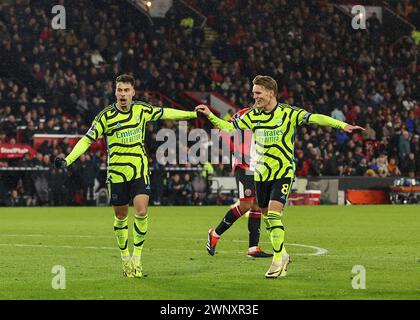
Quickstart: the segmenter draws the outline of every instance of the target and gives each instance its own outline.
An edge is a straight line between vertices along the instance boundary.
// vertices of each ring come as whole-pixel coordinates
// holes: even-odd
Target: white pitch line
[[[25,244],[1,244],[0,242],[0,246],[5,246],[24,247],[29,247],[48,248],[59,248],[78,249],[92,249],[99,250],[97,249],[112,250],[116,250],[116,247],[99,247],[85,246],[87,247],[80,246],[60,245],[45,245]]]
[[[291,246],[296,246],[310,248],[316,250],[316,252],[311,254],[297,254],[300,255],[313,255],[313,256],[326,254],[328,251],[327,249],[319,247],[302,244],[298,244],[294,243],[295,244],[286,243],[286,245]],[[296,255],[295,253],[294,255]]]
[[[113,235],[108,236],[94,235],[71,235],[61,234],[57,235],[51,234],[0,234],[0,237],[51,237],[74,238],[109,238]],[[326,249],[319,247],[304,244],[288,243],[284,244],[290,246],[295,246],[309,248],[316,251],[313,253],[295,253],[292,255],[314,256],[326,254],[328,252]],[[203,241],[203,239],[184,238],[172,237],[167,237],[165,238],[159,237],[158,240],[168,240],[191,241]],[[62,248],[75,248],[98,249],[104,249],[108,250],[115,249],[112,247],[85,247],[63,246],[59,246]],[[237,242],[242,243],[249,242],[246,240],[237,240],[223,240],[226,241]],[[25,245],[28,246],[34,246],[41,247],[44,245]],[[270,244],[270,242],[260,242],[263,243]],[[0,244],[0,245],[4,246],[9,244]],[[178,249],[171,249],[175,251]],[[24,244],[19,246],[25,246]],[[148,239],[153,239],[152,237]],[[196,251],[201,251],[200,249]]]
[[[78,249],[82,249],[105,250],[117,250],[117,247],[106,247],[84,246],[57,245],[28,244],[16,244],[12,243],[8,244],[0,243],[0,246],[24,247],[47,248],[55,248]],[[328,252],[326,249],[302,244],[290,244],[286,243],[286,245],[291,246],[308,247],[317,251],[314,253],[293,253],[293,255],[311,256],[322,255]],[[162,250],[180,252],[185,252],[185,249],[163,248],[144,248],[151,250]],[[220,250],[219,253],[230,252],[243,253],[243,251],[227,250]],[[197,240],[195,239],[189,239],[175,238],[179,240]],[[205,250],[190,250],[189,251],[198,252],[202,252]],[[233,240],[233,242],[246,242],[248,241],[237,240]],[[173,238],[164,238],[167,239],[175,239]]]
[[[93,235],[78,235],[52,234],[0,234],[0,237],[54,237],[73,238],[109,238],[109,236]]]
[[[54,248],[77,249],[109,250],[118,251],[117,246],[113,247],[106,247],[84,246],[57,245],[47,245],[25,244],[14,244],[10,243],[8,244],[0,243],[0,247],[24,247],[47,248]],[[313,246],[306,245],[300,244],[290,244],[286,243],[286,245],[291,246],[296,246],[313,248],[318,251],[314,253],[291,253],[292,256],[312,256],[321,255],[329,252],[325,249]],[[388,260],[393,259],[420,259],[418,258],[403,256],[386,256],[369,256],[370,259],[384,259]],[[169,251],[185,253],[185,249],[165,248],[154,248],[146,247],[142,250],[151,251]],[[229,254],[234,253],[243,255],[245,251],[233,250],[219,250],[218,253],[221,254]],[[362,256],[353,254],[351,255],[343,255],[329,254],[328,257],[330,258],[355,257],[359,258]],[[204,253],[205,249],[201,250],[189,250],[189,252]],[[246,242],[248,241],[235,240],[235,242]]]

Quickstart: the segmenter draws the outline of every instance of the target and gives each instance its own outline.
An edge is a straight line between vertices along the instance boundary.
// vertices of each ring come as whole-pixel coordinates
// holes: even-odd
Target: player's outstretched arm
[[[64,159],[57,157],[55,158],[54,163],[55,168],[64,168],[70,165],[75,161],[83,154],[85,153],[88,148],[89,148],[93,141],[93,140],[89,138],[85,135],[79,140],[69,155]]]
[[[355,126],[347,124],[346,122],[340,121],[331,117],[325,115],[319,114],[310,114],[308,119],[308,123],[315,124],[323,126],[327,126],[343,130],[346,132],[350,133],[354,130],[365,130],[365,129],[359,126]]]
[[[197,113],[194,111],[186,111],[170,108],[162,108],[162,113],[163,111],[162,117],[159,119],[166,120],[184,120],[193,119],[197,118]]]
[[[235,129],[239,129],[241,128],[236,128],[233,123],[234,122],[229,122],[219,118],[212,113],[209,108],[205,105],[197,105],[195,109],[197,112],[202,114],[206,116],[212,123],[215,127],[219,129],[224,131],[231,132],[235,130]]]
[[[84,136],[79,140],[70,153],[65,159],[57,158],[55,159],[54,164],[57,168],[61,167],[65,167],[71,165],[75,161],[83,154],[85,153],[92,143],[100,138],[105,132],[107,127],[106,122],[104,118],[105,116],[105,112],[101,111],[95,118],[90,128]]]

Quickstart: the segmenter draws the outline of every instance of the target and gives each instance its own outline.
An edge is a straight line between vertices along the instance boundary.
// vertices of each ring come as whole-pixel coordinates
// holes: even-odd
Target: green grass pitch
[[[243,217],[227,231],[219,242],[216,255],[212,257],[207,254],[205,247],[208,229],[218,223],[229,207],[149,207],[149,229],[143,252],[143,267],[146,277],[139,279],[122,277],[119,253],[113,233],[113,215],[111,207],[41,208],[0,208],[0,299],[80,299],[201,300],[224,299],[234,300],[337,299],[420,299],[420,206],[384,206],[325,206],[309,207],[303,206],[287,207],[284,218],[287,248],[293,259],[287,278],[265,279],[264,275],[272,259],[252,259],[245,256],[248,242],[247,218]],[[65,267],[66,289],[56,290],[52,285],[55,275],[51,270],[56,264]],[[352,288],[352,278],[361,276],[351,271],[356,264],[365,268],[366,289],[356,289]],[[261,246],[271,252],[267,235],[262,227]],[[132,249],[132,208],[130,208],[130,252]]]

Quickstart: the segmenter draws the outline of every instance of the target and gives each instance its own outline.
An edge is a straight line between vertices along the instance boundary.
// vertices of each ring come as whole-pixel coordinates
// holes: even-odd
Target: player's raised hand
[[[196,106],[195,111],[203,114],[207,117],[211,114],[211,112],[209,108],[205,105],[201,104],[201,105]]]
[[[54,161],[54,167],[58,169],[66,168],[67,167],[67,163],[66,160],[58,157],[56,157]]]
[[[360,130],[365,131],[365,129],[363,127],[350,125],[346,125],[343,130],[346,132],[351,133],[352,133],[353,130]]]

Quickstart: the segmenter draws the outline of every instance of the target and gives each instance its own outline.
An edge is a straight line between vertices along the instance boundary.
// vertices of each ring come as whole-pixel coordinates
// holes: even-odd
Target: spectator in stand
[[[58,146],[61,152],[62,153],[67,154],[67,151],[70,146],[69,139],[70,138],[66,137],[64,138],[59,142]]]
[[[46,132],[45,126],[45,122],[40,122],[37,127],[36,131],[34,132],[37,134],[45,134]]]
[[[9,197],[5,202],[6,206],[25,206],[26,204],[23,198],[18,192],[17,190],[12,190],[10,193]]]
[[[98,173],[99,167],[97,167],[89,154],[85,154],[80,157],[79,169],[81,173],[82,181],[82,192],[83,200],[88,204],[93,204],[94,196],[94,188],[95,178]]]
[[[371,126],[369,122],[365,124],[365,131],[362,132],[362,136],[364,140],[376,140],[376,133],[375,131]]]
[[[420,138],[418,134],[417,134],[413,136],[410,144],[410,148],[411,152],[417,155],[416,159],[419,160],[420,160],[420,156],[418,156],[420,154]]]
[[[186,173],[183,178],[184,184],[182,192],[182,199],[183,205],[191,205],[194,191],[190,176],[188,173]]]
[[[7,141],[7,137],[5,133],[4,132],[0,132],[0,144],[5,144]]]
[[[402,161],[407,157],[410,152],[410,139],[409,135],[410,135],[408,131],[404,130],[400,136],[399,138],[398,147],[399,152],[398,153],[400,161]]]
[[[174,174],[171,178],[168,184],[169,204],[172,205],[181,205],[182,203],[182,193],[184,189],[184,185],[181,179],[179,174]]]
[[[21,134],[21,142],[25,143],[32,146],[33,144],[33,136],[35,133],[36,129],[34,125],[33,121],[30,120]]]
[[[388,167],[388,171],[390,176],[400,176],[401,174],[401,172],[396,162],[396,159],[392,157],[389,160]]]
[[[377,161],[376,158],[372,158],[370,162],[368,164],[368,168],[370,168],[366,171],[368,172],[370,170],[373,171],[375,177],[376,176],[377,176],[379,168],[378,167]],[[369,173],[370,175],[371,173],[371,172]]]
[[[51,143],[51,140],[44,140],[40,145],[38,148],[38,152],[42,153],[44,155],[48,155],[52,154],[53,150]]]
[[[364,176],[368,168],[367,162],[366,158],[362,158],[358,164],[356,165],[354,175],[359,176]]]
[[[43,154],[39,152],[38,151],[35,157],[32,161],[32,166],[35,167],[41,167],[43,163]]]
[[[152,191],[153,191],[151,195],[152,199],[154,205],[158,205],[162,204],[162,199],[164,194],[165,186],[166,181],[165,176],[164,166],[162,165],[163,161],[162,159],[157,159],[157,161],[151,161],[151,158],[150,161],[150,168],[152,169],[151,174],[151,179]],[[150,144],[145,143],[148,145]]]
[[[346,122],[346,118],[344,114],[340,108],[340,106],[336,106],[333,111],[332,110],[331,117],[332,117],[336,119],[344,122],[345,120]]]
[[[65,205],[66,195],[67,191],[65,187],[65,183],[67,178],[67,174],[61,169],[57,169],[53,168],[49,173],[48,179],[48,183],[50,196],[50,205],[57,206]]]
[[[45,167],[49,168],[51,165],[50,158],[50,154],[45,154],[43,157],[42,161],[42,165]]]
[[[11,114],[3,121],[2,126],[0,129],[4,132],[6,132],[6,133],[9,138],[12,137],[16,137],[17,131],[17,126],[16,119],[14,115]]]
[[[231,170],[229,165],[226,165],[222,162],[220,162],[220,163],[214,166],[214,175],[217,176],[229,176],[229,174]]]
[[[382,153],[377,159],[376,161],[378,168],[378,172],[381,177],[385,177],[389,175],[388,166],[389,165],[388,161],[388,157],[386,153]]]
[[[413,178],[416,176],[416,172],[418,171],[415,156],[415,154],[411,152],[408,154],[408,158],[404,160],[404,161],[402,164],[402,171],[403,175]]]
[[[25,153],[23,157],[18,161],[18,166],[23,167],[32,167],[33,163],[32,158],[31,160],[31,156],[28,152],[26,153]]]

